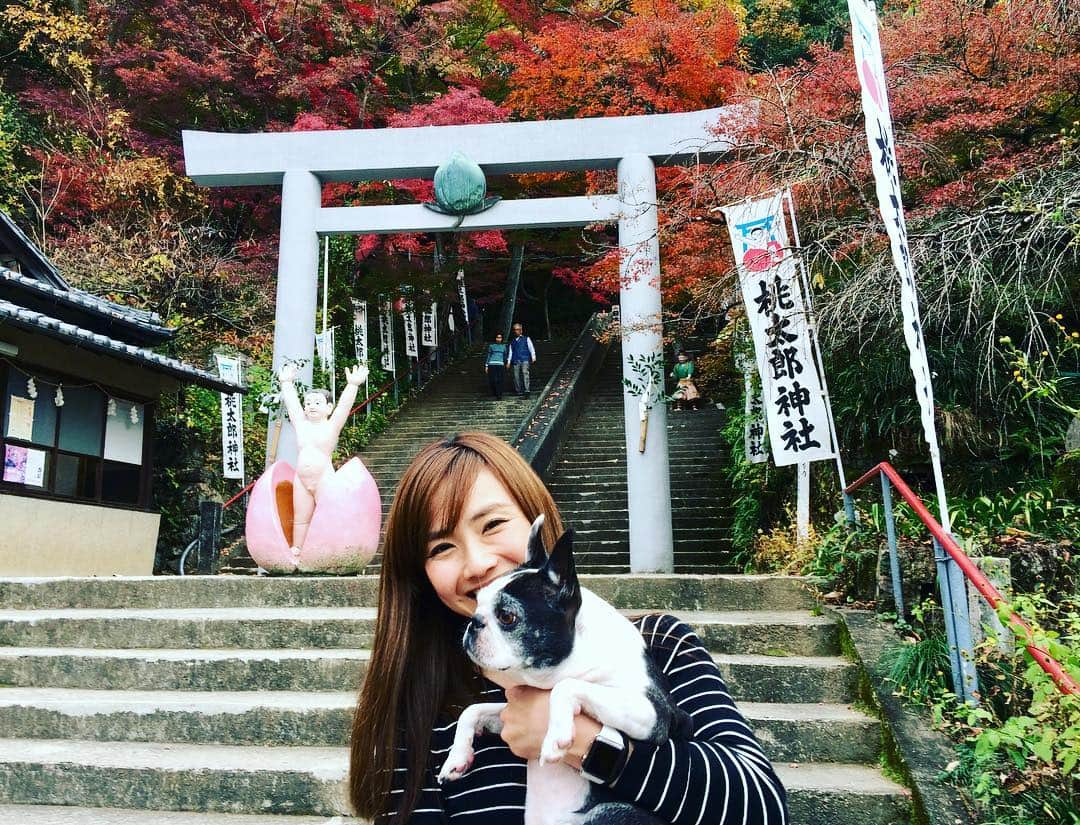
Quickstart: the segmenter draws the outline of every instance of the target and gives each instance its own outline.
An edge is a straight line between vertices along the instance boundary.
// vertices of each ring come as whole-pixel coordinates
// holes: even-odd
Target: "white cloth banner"
[[[411,301],[407,301],[402,314],[404,323],[405,347],[406,356],[419,357],[416,314],[414,306]]]
[[[430,308],[422,312],[421,323],[421,345],[426,346],[433,347],[437,346],[437,305],[434,301],[430,303]]]
[[[243,431],[242,394],[237,394],[221,393],[223,478],[240,479],[245,478]],[[241,381],[241,367],[239,358],[217,354],[216,356],[219,376],[222,380],[239,385]]]
[[[459,270],[457,274],[457,280],[459,297],[461,304],[463,317],[467,328],[470,322],[465,283],[465,275],[463,270]]]
[[[826,404],[811,347],[808,316],[799,282],[797,266],[789,245],[784,215],[782,194],[723,207],[738,267],[739,278],[753,339],[774,463],[779,466],[834,458],[834,454]]]
[[[359,365],[366,365],[368,358],[367,308],[367,301],[363,300],[353,299],[354,345],[354,355]]]
[[[763,463],[768,460],[767,435],[767,422],[760,384],[756,379],[757,374],[756,369],[751,362],[744,366],[745,404],[744,449],[747,460],[751,463]]]
[[[866,130],[880,210],[889,236],[894,263],[900,277],[901,295],[900,299],[904,336],[909,352],[910,368],[914,377],[924,435],[928,445],[937,487],[941,523],[947,532],[950,528],[935,422],[932,384],[922,329],[914,271],[909,252],[898,167],[880,43],[875,4],[864,0],[847,0],[853,27],[852,40],[857,71],[860,82]]]
[[[396,371],[394,355],[393,322],[392,306],[390,302],[384,302],[381,306],[379,316],[380,352],[381,352],[380,363],[381,369],[393,375]]]
[[[334,370],[335,352],[335,333],[336,327],[330,327],[320,333],[316,333],[315,338],[316,351],[322,368],[332,374]]]

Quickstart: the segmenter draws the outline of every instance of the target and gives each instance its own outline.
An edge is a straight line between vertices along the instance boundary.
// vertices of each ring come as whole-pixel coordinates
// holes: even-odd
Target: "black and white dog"
[[[477,607],[463,637],[464,650],[489,679],[505,688],[522,684],[550,690],[549,724],[538,761],[528,762],[525,825],[579,825],[599,823],[626,825],[651,825],[659,820],[637,807],[613,801],[605,786],[589,782],[579,771],[561,761],[572,742],[575,715],[580,711],[634,739],[660,744],[689,730],[690,718],[670,701],[660,673],[651,662],[643,638],[631,622],[600,598],[579,585],[572,556],[572,532],[563,533],[548,556],[539,535],[543,515],[532,524],[525,563],[477,592]],[[459,718],[455,739],[437,780],[441,783],[461,778],[473,763],[473,737],[481,730],[500,732],[502,703],[481,703],[468,706]]]

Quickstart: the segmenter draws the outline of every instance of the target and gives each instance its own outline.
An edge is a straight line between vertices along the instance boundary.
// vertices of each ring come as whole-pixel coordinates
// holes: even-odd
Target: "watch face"
[[[613,777],[622,757],[624,748],[621,742],[617,746],[598,736],[593,742],[582,764],[583,772],[601,782],[609,782]]]

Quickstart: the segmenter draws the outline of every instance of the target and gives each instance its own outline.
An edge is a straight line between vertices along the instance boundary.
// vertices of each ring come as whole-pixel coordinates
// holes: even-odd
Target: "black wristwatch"
[[[597,735],[583,759],[580,772],[585,779],[596,784],[609,784],[617,778],[625,764],[628,752],[625,734],[605,724]]]

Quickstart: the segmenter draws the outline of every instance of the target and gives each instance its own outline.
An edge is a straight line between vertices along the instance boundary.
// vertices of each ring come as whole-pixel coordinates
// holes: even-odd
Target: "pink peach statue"
[[[368,376],[366,367],[359,366],[345,370],[347,385],[332,412],[329,392],[316,388],[305,393],[302,406],[294,385],[297,372],[294,364],[286,363],[279,372],[282,400],[296,434],[298,452],[296,469],[283,460],[272,464],[253,487],[246,520],[247,547],[253,560],[268,572],[283,573],[299,572],[358,573],[377,551],[381,522],[381,499],[373,477],[357,456],[335,471],[330,460],[359,388]]]

